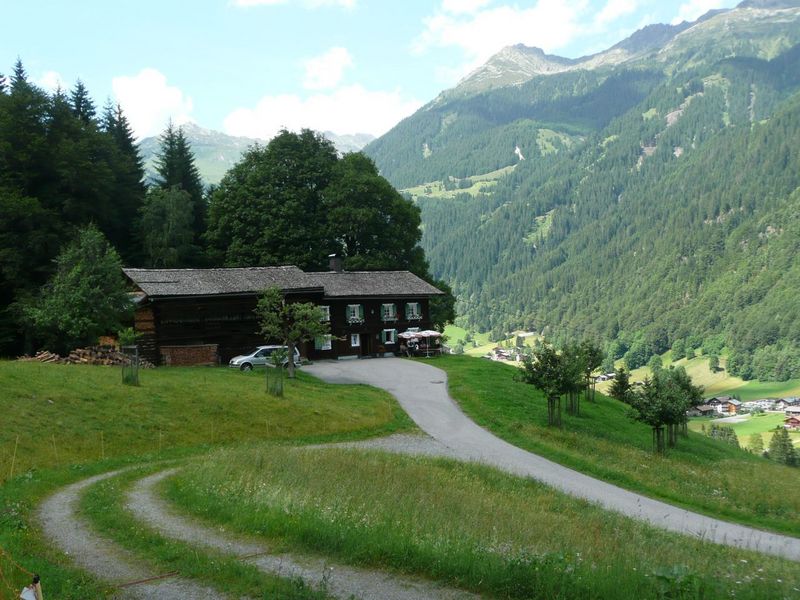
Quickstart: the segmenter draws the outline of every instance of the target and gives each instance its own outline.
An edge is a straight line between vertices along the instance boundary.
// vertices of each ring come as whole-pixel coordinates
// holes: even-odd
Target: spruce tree
[[[100,126],[114,147],[113,160],[114,184],[117,210],[121,226],[119,238],[112,241],[128,264],[141,262],[142,247],[136,234],[139,212],[144,203],[146,189],[144,183],[144,167],[132,129],[119,104],[114,105],[108,102],[104,108]]]
[[[160,139],[160,148],[155,160],[155,169],[157,174],[156,183],[159,188],[166,190],[176,187],[188,193],[192,201],[193,211],[193,221],[194,243],[199,246],[206,227],[206,202],[204,196],[204,188],[189,144],[181,128],[175,128],[170,120]]]
[[[798,462],[796,451],[791,440],[787,429],[779,426],[775,429],[769,445],[769,458],[779,463],[789,466],[797,466]]]
[[[74,116],[87,125],[93,123],[96,115],[96,109],[87,89],[84,85],[81,80],[78,80],[73,89],[70,96],[70,102]]]

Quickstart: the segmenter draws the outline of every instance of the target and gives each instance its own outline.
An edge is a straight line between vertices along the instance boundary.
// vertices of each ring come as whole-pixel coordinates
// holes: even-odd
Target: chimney
[[[328,258],[329,258],[329,267],[330,271],[335,272],[343,272],[343,261],[342,257],[337,254],[330,254]]]

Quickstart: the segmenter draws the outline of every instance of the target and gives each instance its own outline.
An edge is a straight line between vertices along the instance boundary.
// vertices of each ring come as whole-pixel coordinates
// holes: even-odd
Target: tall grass
[[[582,402],[580,418],[563,414],[563,427],[558,429],[547,426],[546,402],[541,394],[531,386],[514,381],[515,369],[499,363],[449,355],[435,364],[447,372],[450,393],[466,413],[478,423],[509,442],[581,471],[641,493],[711,515],[800,536],[800,469],[785,467],[693,432],[687,438],[679,437],[678,446],[663,457],[653,456],[651,432],[646,425],[632,421],[627,415],[627,406],[598,394],[596,403]]]
[[[285,396],[278,398],[265,394],[263,373],[244,373],[223,368],[166,368],[140,371],[140,387],[122,385],[118,368],[0,361],[0,481],[33,468],[56,467],[148,452],[160,453],[170,448],[260,440],[341,439],[386,433],[414,426],[389,393],[365,386],[329,385],[301,372],[296,380],[286,381]]]
[[[507,476],[483,467],[447,461],[340,450],[294,450],[264,445],[252,449],[222,450],[163,484],[168,498],[184,510],[243,534],[260,536],[290,548],[318,552],[347,562],[415,573],[495,597],[580,599],[607,598],[772,598],[797,596],[799,582],[797,564],[686,538],[655,529],[527,480]]]
[[[125,490],[137,479],[144,477],[152,471],[151,467],[127,472],[113,478],[102,481],[90,487],[81,499],[80,506],[81,511],[103,535],[110,538],[146,560],[152,567],[154,573],[177,571],[184,577],[199,581],[220,591],[220,596],[294,600],[323,600],[328,597],[324,591],[312,589],[300,580],[262,573],[258,568],[229,555],[209,550],[200,551],[185,543],[166,538],[147,528],[141,526],[123,506]]]

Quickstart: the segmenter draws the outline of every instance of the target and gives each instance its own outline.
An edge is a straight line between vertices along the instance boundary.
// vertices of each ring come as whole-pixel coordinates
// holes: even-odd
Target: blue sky
[[[295,129],[306,126],[342,134],[362,132],[380,135],[506,45],[521,43],[542,47],[546,52],[575,57],[605,49],[648,23],[693,20],[711,8],[735,6],[736,0],[442,0],[426,2],[419,0],[118,0],[114,2],[91,0],[6,0],[2,10],[4,25],[0,45],[0,71],[8,73],[19,55],[32,80],[51,90],[59,83],[68,89],[80,77],[101,106],[107,97],[119,99],[140,137],[159,133],[169,117],[179,123],[189,121],[233,134],[268,138],[281,126]]]

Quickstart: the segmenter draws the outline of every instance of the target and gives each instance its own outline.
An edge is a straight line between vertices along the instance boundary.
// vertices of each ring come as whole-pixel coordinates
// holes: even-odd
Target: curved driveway
[[[396,397],[403,408],[422,430],[449,448],[462,459],[484,463],[515,475],[533,478],[571,495],[594,502],[606,508],[649,523],[657,527],[721,544],[743,548],[800,561],[800,539],[766,532],[700,515],[623,489],[580,473],[507,443],[476,424],[465,415],[447,393],[447,373],[430,365],[396,358],[320,362],[303,369],[311,374],[331,383],[363,383],[384,389]]]

